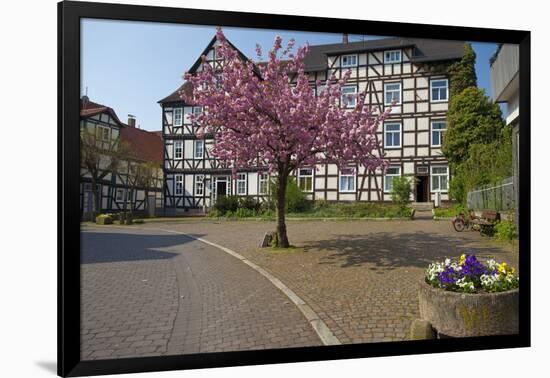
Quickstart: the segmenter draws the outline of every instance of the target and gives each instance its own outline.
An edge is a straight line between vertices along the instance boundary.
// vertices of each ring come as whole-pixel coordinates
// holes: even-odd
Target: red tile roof
[[[103,113],[109,113],[116,121],[120,126],[121,141],[125,142],[129,145],[130,151],[135,159],[154,162],[161,165],[163,160],[163,152],[162,131],[156,131],[150,132],[145,130],[132,127],[126,124],[122,123],[112,108],[88,100],[84,101],[81,99],[80,103],[81,107],[80,114],[81,118],[86,118]]]
[[[137,160],[149,161],[157,163],[161,166],[163,159],[163,145],[161,137],[157,132],[151,132],[126,125],[121,130],[121,141],[128,143],[131,152]]]

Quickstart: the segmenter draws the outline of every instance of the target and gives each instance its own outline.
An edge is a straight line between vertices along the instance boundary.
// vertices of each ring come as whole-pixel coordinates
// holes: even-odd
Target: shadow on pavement
[[[467,240],[424,232],[404,233],[388,233],[384,232],[367,235],[347,235],[325,240],[306,242],[303,246],[306,251],[313,252],[319,250],[329,251],[329,255],[321,258],[320,264],[340,264],[342,268],[369,264],[373,264],[372,270],[389,270],[401,267],[416,267],[425,268],[435,260],[441,260],[447,257],[456,257],[462,253],[473,254],[483,259],[502,256],[504,251],[495,247],[473,244],[471,240]]]
[[[104,263],[130,261],[157,260],[170,259],[178,256],[178,252],[165,251],[171,247],[178,246],[195,241],[184,235],[142,234],[133,233],[111,232],[86,231],[81,233],[81,264]],[[200,238],[203,235],[195,235]]]

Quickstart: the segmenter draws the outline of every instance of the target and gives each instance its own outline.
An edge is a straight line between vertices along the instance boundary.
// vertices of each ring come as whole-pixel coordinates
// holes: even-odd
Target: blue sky
[[[161,109],[157,101],[170,94],[181,85],[183,73],[195,62],[215,33],[215,27],[87,19],[82,21],[81,44],[81,94],[87,93],[91,100],[111,107],[124,122],[129,114],[135,115],[141,128],[149,130],[159,130],[161,126]],[[255,44],[258,43],[266,50],[271,46],[276,35],[281,35],[285,41],[294,37],[298,46],[308,42],[313,45],[340,42],[343,35],[328,33],[306,33],[302,32],[236,28],[223,28],[227,38],[247,56],[255,58]],[[472,43],[477,55],[476,71],[478,78],[478,85],[484,88],[490,96],[489,59],[496,49],[497,44],[489,43]],[[360,40],[363,36],[350,36],[350,41]]]

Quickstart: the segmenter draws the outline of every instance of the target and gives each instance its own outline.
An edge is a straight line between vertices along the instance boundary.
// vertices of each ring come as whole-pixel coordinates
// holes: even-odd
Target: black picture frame
[[[58,233],[58,375],[63,376],[76,376],[189,369],[339,359],[523,347],[530,346],[530,167],[530,32],[511,30],[341,19],[161,7],[63,1],[58,4]],[[79,123],[80,68],[80,22],[81,18],[88,18],[230,26],[237,27],[395,36],[519,44],[520,58],[520,177],[519,181],[520,201],[519,221],[522,229],[519,260],[522,277],[520,288],[520,331],[518,335],[347,345],[297,348],[140,358],[87,361],[80,361],[80,295],[79,290],[80,276],[79,175],[79,128],[74,126]]]

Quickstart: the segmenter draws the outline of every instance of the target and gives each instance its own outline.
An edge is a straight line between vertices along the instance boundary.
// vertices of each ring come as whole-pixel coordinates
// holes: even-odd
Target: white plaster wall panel
[[[333,201],[337,199],[337,193],[335,192],[327,192],[327,200],[331,201],[331,200]]]
[[[448,109],[448,104],[447,102],[443,102],[441,103],[432,103],[431,106],[431,110],[434,111],[447,111]]]
[[[248,173],[248,191],[249,195],[257,195],[258,193],[258,174],[255,172],[252,172]]]
[[[404,118],[402,121],[402,126],[404,131],[414,131],[415,129],[415,119],[413,118]]]
[[[416,109],[418,113],[423,112],[428,112],[428,109],[429,107],[427,102],[417,102],[416,107]]]
[[[339,200],[342,201],[355,201],[356,197],[355,193],[340,193],[339,196]]]
[[[324,189],[324,178],[322,177],[316,177],[315,182],[315,188],[318,189]]]
[[[327,180],[327,189],[336,189],[338,188],[337,177],[328,177]]]
[[[416,100],[419,101],[428,101],[429,99],[429,93],[428,89],[417,89],[416,92]]]
[[[402,82],[403,88],[404,89],[413,89],[414,87],[414,78],[404,78]]]
[[[421,147],[417,148],[417,156],[419,156],[424,157],[429,156],[429,148],[427,147]]]
[[[403,150],[403,156],[406,157],[414,157],[416,154],[415,148],[413,147],[405,147]]]
[[[403,101],[405,102],[414,101],[415,98],[414,93],[416,91],[412,90],[403,90]]]
[[[166,124],[168,125],[172,125],[173,121],[173,112],[171,109],[170,111],[166,110],[165,112],[165,116]]]
[[[417,126],[418,130],[430,130],[429,118],[425,117],[419,117],[421,118],[417,118]]]
[[[428,131],[424,131],[422,132],[418,132],[417,140],[419,145],[428,145],[429,143],[429,133]]]
[[[185,140],[184,143],[184,158],[187,159],[192,159],[193,157],[193,150],[194,152],[193,145],[193,140]]]
[[[184,176],[184,186],[185,194],[186,196],[190,196],[194,195],[194,187],[193,189],[194,175],[192,174],[187,174],[185,175]]]
[[[403,146],[414,146],[415,144],[415,134],[413,133],[407,132],[402,134],[403,144]]]
[[[403,113],[414,113],[415,107],[414,109],[414,104],[410,103],[408,103],[403,105]]]
[[[417,88],[428,88],[429,86],[429,82],[427,78],[423,77],[417,77],[416,80],[416,84]]]
[[[403,173],[406,174],[413,174],[415,173],[414,168],[414,162],[404,162],[403,167]]]
[[[393,158],[400,157],[401,155],[401,150],[399,149],[385,149],[386,155],[386,157]]]
[[[329,175],[338,174],[338,169],[337,165],[333,164],[328,164],[327,167],[327,172]]]

